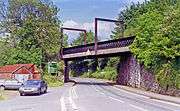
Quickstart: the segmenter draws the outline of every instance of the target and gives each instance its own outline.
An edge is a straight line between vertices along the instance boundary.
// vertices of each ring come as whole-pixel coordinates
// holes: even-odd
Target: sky
[[[58,16],[63,23],[64,28],[65,27],[80,28],[88,30],[88,31],[91,30],[94,32],[94,18],[97,17],[103,18],[116,19],[120,11],[126,8],[126,6],[130,6],[131,5],[129,4],[141,2],[140,3],[144,2],[144,0],[52,0],[56,6],[60,9]],[[98,27],[98,35],[100,40],[106,40],[110,38],[111,32],[114,28],[116,26],[112,23],[103,22],[99,22]],[[64,32],[69,35],[69,40],[72,41],[78,36],[78,32],[66,31]]]
[[[126,6],[130,6],[131,5],[129,4],[141,2],[140,3],[144,2],[144,0],[51,0],[60,10],[58,14],[59,19],[62,21],[64,27],[68,27],[85,29],[88,31],[90,30],[94,32],[94,18],[97,17],[103,18],[116,19],[120,11],[126,8]],[[111,33],[113,30],[115,26],[114,23],[103,22],[99,22],[98,25],[98,35],[100,40],[106,40],[110,38]],[[65,31],[66,35],[67,33],[69,37],[69,41],[72,41],[78,37],[79,33],[80,32]]]

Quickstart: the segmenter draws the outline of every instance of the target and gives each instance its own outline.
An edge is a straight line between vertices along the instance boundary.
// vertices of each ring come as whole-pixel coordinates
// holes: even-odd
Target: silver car
[[[0,87],[2,90],[7,89],[13,89],[18,90],[23,84],[24,83],[17,81],[19,80],[13,79],[0,79]]]
[[[22,87],[19,88],[19,92],[21,96],[28,94],[39,94],[39,95],[43,93],[46,93],[47,91],[47,83],[46,85],[45,81],[41,80],[27,80]]]

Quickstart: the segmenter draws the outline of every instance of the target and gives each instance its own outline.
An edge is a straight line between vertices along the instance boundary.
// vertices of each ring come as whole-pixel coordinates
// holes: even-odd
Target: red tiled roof
[[[13,65],[8,65],[0,67],[0,72],[3,73],[11,73],[15,71],[17,69],[23,66],[24,66],[28,69],[29,69],[35,64],[15,64]]]

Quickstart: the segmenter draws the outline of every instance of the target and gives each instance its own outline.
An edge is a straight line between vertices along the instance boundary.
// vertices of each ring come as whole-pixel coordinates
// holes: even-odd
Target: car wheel
[[[47,87],[44,92],[45,93],[47,93]]]
[[[1,91],[2,90],[5,90],[5,86],[0,86]]]
[[[41,89],[39,89],[38,94],[39,95],[41,95]]]
[[[20,93],[20,96],[24,96],[25,94],[24,93]]]

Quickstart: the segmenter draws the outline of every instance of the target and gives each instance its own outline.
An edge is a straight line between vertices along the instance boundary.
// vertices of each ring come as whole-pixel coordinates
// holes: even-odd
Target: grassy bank
[[[117,75],[116,69],[111,67],[106,67],[105,69],[101,70],[98,69],[97,71],[93,72],[88,72],[81,75],[81,77],[93,78],[100,79],[104,79],[114,81],[116,81]]]
[[[4,91],[0,90],[0,101],[5,99],[4,95]]]
[[[50,75],[49,74],[45,74],[43,77],[43,78],[47,83],[49,87],[56,87],[64,85],[63,84],[63,82],[59,77]]]

